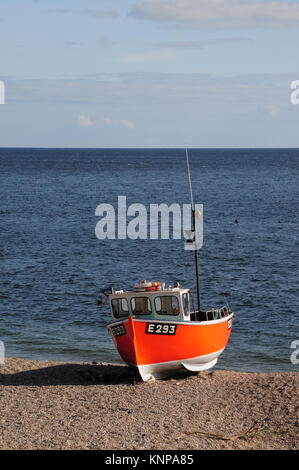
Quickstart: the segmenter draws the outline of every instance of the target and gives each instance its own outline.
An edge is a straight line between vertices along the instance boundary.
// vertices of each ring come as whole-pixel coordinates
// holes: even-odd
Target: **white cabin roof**
[[[116,290],[111,294],[109,294],[109,298],[127,297],[148,296],[158,296],[171,295],[189,293],[190,289],[183,288],[179,288],[173,287],[175,288],[170,288],[151,290],[151,291],[135,289],[128,291],[130,290]]]

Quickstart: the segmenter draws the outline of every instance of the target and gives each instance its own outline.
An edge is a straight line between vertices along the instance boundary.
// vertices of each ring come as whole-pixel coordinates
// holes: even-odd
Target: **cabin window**
[[[175,296],[158,296],[160,297],[155,297],[155,309],[158,314],[163,315],[179,315],[179,307],[178,298]]]
[[[114,299],[111,301],[113,316],[116,318],[124,317],[129,315],[129,310],[128,303],[126,298],[116,298],[118,299]]]
[[[182,296],[183,305],[184,313],[185,316],[188,316],[190,312],[189,302],[189,298],[188,294],[184,293]]]
[[[152,309],[150,299],[147,297],[135,297],[131,299],[131,305],[132,313],[135,315],[149,315],[152,313]]]

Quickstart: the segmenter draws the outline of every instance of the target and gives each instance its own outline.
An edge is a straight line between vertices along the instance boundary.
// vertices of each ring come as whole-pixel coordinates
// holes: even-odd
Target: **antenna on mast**
[[[189,161],[187,145],[186,144],[186,149],[185,147],[186,153],[186,160],[187,164],[188,176],[190,192],[191,203],[192,211],[194,211],[194,203],[193,198],[192,185],[190,172]]]
[[[193,225],[192,230],[194,234],[194,244],[195,262],[196,276],[197,296],[198,312],[200,312],[200,282],[199,277],[198,256],[198,251],[196,237],[196,227],[195,210],[193,196],[191,177],[190,170],[188,153],[187,146],[186,144],[186,159],[188,174],[190,193],[192,212],[192,217]]]

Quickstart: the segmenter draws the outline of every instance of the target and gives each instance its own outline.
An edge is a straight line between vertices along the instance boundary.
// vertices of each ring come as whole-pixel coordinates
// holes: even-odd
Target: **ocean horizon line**
[[[13,149],[39,150],[103,150],[185,150],[186,146],[178,147],[120,147],[65,147],[47,146],[43,147],[37,146],[0,146],[0,150]],[[200,147],[188,146],[188,149],[195,150],[253,150],[299,150],[299,147],[224,147]]]

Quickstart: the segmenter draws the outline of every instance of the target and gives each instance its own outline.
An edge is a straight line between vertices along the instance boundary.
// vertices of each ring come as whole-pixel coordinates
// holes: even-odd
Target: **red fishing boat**
[[[191,307],[190,289],[181,287],[177,281],[173,286],[166,286],[159,281],[151,282],[142,281],[128,290],[113,290],[107,295],[113,321],[107,326],[116,347],[123,361],[138,371],[143,381],[151,379],[159,379],[173,374],[182,369],[195,372],[212,368],[217,362],[219,357],[226,347],[232,328],[233,315],[228,304],[218,309],[214,308],[201,308],[200,297],[198,266],[198,247],[196,243],[196,212],[194,208],[191,182],[187,149],[186,151],[193,217],[193,229],[191,238],[189,242],[194,244],[197,294],[197,309]]]
[[[231,331],[233,314],[226,306],[219,309],[202,310],[195,312],[190,311],[190,293],[188,289],[177,287],[169,287],[165,289],[157,287],[152,290],[117,291],[109,295],[109,299],[113,321],[108,327],[115,345],[122,359],[128,364],[136,368],[144,381],[151,379],[162,378],[172,374],[183,368],[192,371],[201,371],[213,367],[226,346]]]

